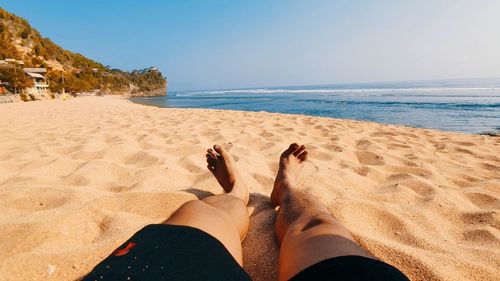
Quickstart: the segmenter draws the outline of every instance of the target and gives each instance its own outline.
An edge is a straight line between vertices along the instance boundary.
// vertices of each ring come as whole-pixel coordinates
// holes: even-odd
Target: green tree
[[[33,81],[27,77],[22,68],[15,66],[8,66],[4,67],[0,67],[0,80],[2,83],[6,83],[5,87],[12,93],[18,93],[24,89],[33,86]]]

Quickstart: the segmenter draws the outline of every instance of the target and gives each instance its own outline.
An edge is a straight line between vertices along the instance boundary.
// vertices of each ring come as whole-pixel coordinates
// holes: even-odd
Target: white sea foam
[[[371,93],[375,94],[382,93],[405,93],[409,92],[414,93],[423,93],[446,92],[466,92],[475,91],[473,92],[482,91],[500,91],[500,87],[414,87],[412,88],[364,88],[342,89],[284,89],[286,88],[278,89],[269,89],[265,88],[247,89],[221,90],[201,91],[181,92],[177,93],[178,96],[205,95],[232,94],[278,94],[282,93],[291,94],[332,94],[355,93]]]

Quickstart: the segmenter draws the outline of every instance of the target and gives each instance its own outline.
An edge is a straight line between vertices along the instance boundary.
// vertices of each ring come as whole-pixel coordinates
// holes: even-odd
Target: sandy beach
[[[270,113],[191,109],[165,109],[134,104],[124,99],[105,97],[85,97],[65,101],[59,100],[0,105],[0,280],[74,280],[83,276],[118,246],[143,226],[163,221],[184,202],[223,191],[206,167],[205,150],[216,142],[230,151],[251,190],[250,204],[251,218],[250,232],[243,243],[244,267],[254,280],[275,280],[279,247],[275,240],[273,230],[276,212],[268,201],[281,152],[292,142],[304,143],[311,153],[300,177],[301,186],[326,204],[333,215],[350,229],[361,245],[375,256],[397,267],[413,280],[497,280],[500,266],[500,138],[335,119]]]

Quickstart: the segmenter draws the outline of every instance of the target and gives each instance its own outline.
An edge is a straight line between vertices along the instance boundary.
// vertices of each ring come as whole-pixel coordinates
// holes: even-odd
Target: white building
[[[24,72],[32,79],[33,79],[33,87],[26,89],[29,95],[30,94],[44,94],[49,93],[49,86],[47,82],[47,78],[43,75],[47,72],[45,68],[24,68]]]
[[[21,60],[19,60],[7,58],[3,60],[3,62],[13,64],[24,65],[24,62]]]

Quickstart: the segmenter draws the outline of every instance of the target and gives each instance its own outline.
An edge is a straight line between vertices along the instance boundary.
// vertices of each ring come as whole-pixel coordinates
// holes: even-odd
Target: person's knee
[[[234,217],[240,220],[248,219],[248,210],[246,204],[242,200],[230,195],[225,194],[221,195],[213,196],[203,199],[203,202],[227,214],[232,217]]]
[[[199,200],[190,200],[192,201],[188,201],[181,205],[178,210],[183,209],[196,209],[203,208],[202,204],[201,206],[200,204],[204,203],[203,202]]]
[[[200,200],[192,200],[187,202],[186,202],[177,209],[176,213],[180,212],[181,213],[198,213],[202,212],[205,213],[209,212],[209,213],[214,211],[210,209],[214,208],[208,204],[207,204]]]
[[[220,195],[208,197],[203,200],[206,204],[213,206],[226,216],[229,217],[240,233],[244,236],[248,230],[249,218],[248,210],[246,205],[242,200],[230,195],[224,194],[225,195]]]
[[[200,200],[192,200],[187,202],[186,202],[177,209],[164,223],[169,224],[180,224],[184,225],[197,224],[201,217],[212,216],[217,215],[218,211],[214,207],[207,204]]]
[[[208,204],[218,208],[222,208],[227,209],[228,207],[231,208],[237,208],[246,207],[246,206],[243,200],[234,196],[227,194],[219,194],[221,195],[216,195],[205,198],[202,201]]]
[[[163,223],[167,224],[187,226],[196,228],[210,235],[220,241],[229,251],[241,265],[241,252],[240,235],[230,215],[226,212],[206,202],[199,200],[193,200],[185,203],[168,219]]]

